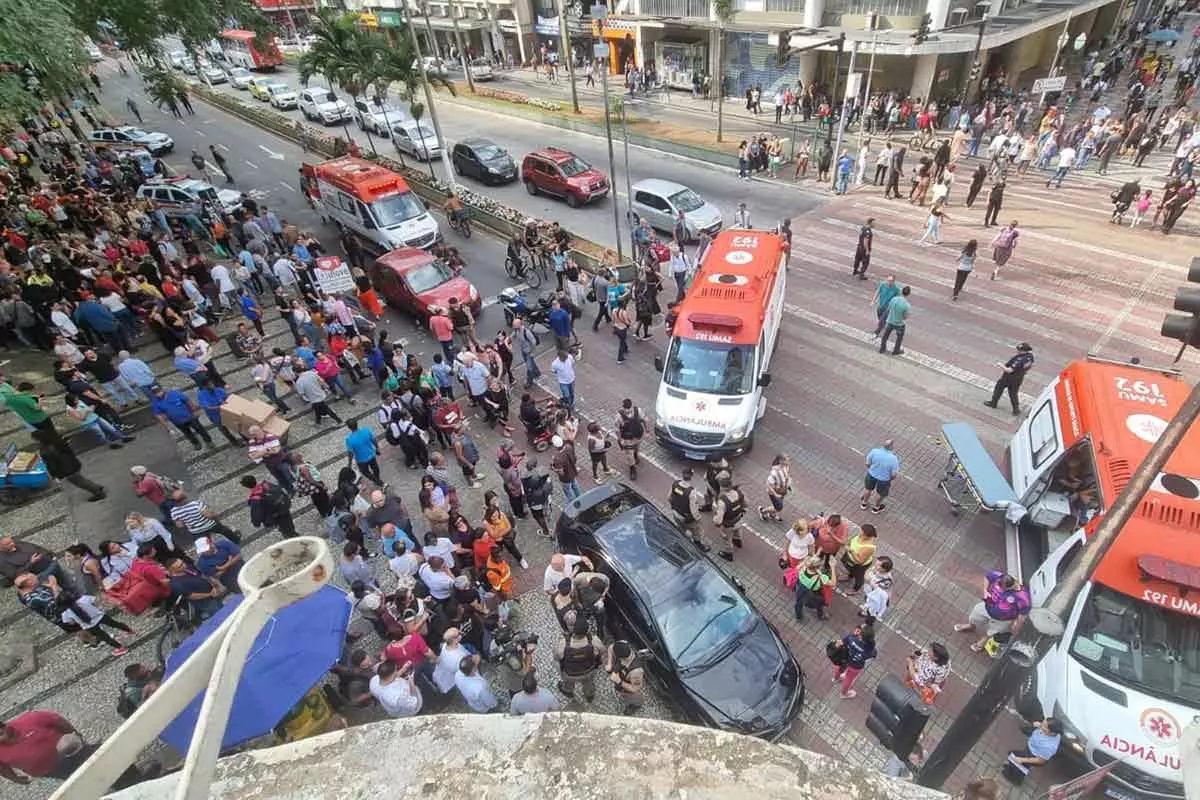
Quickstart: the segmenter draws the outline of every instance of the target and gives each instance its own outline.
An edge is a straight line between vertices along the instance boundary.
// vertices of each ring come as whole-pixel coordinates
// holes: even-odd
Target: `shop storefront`
[[[694,78],[698,76],[702,83],[708,68],[709,50],[706,42],[686,42],[663,40],[654,43],[654,58],[661,80],[670,88],[692,91]]]
[[[637,42],[638,34],[638,23],[632,20],[616,19],[610,16],[606,22],[601,33],[603,38],[610,46],[610,74],[623,74],[626,65],[632,61],[636,66],[643,66],[644,60],[638,52]]]

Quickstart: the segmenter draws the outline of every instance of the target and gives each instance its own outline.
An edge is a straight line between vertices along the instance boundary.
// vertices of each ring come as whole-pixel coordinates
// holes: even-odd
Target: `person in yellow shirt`
[[[860,531],[849,539],[841,557],[842,564],[847,570],[853,583],[849,595],[857,594],[861,589],[864,583],[866,572],[875,560],[877,533],[873,525],[869,524],[862,524]]]

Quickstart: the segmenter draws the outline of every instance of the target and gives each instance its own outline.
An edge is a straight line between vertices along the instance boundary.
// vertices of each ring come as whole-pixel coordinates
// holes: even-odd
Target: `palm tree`
[[[723,107],[725,86],[726,48],[726,27],[733,14],[733,0],[713,0],[713,11],[718,20],[718,38],[717,42],[718,54],[717,80],[710,83],[717,85],[717,126],[716,141],[721,143],[723,135]]]
[[[312,32],[315,38],[306,52],[301,55],[297,66],[301,82],[306,86],[314,75],[321,74],[331,86],[336,85],[345,91],[356,101],[362,89],[368,82],[364,77],[371,55],[373,45],[368,35],[358,27],[355,14],[337,12],[326,7],[318,11],[313,21]],[[343,121],[347,142],[351,141],[351,135],[347,124]],[[369,145],[374,153],[375,147],[369,131],[367,131]]]
[[[415,100],[417,89],[423,87],[421,71],[415,66],[419,53],[412,48],[411,41],[401,34],[396,45],[382,43],[371,49],[369,62],[364,78],[372,84],[377,98],[382,105],[392,85],[399,83],[404,87],[398,91],[398,97],[410,104],[410,114],[418,124],[425,111],[425,105]],[[454,85],[443,77],[426,73],[429,85],[444,88],[455,94]],[[430,160],[430,171],[433,178],[432,160]],[[385,111],[385,123],[390,127]]]

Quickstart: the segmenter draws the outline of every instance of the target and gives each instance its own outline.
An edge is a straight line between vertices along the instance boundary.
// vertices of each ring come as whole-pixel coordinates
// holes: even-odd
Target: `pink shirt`
[[[421,634],[413,633],[406,642],[395,642],[387,646],[384,651],[384,657],[396,663],[397,667],[402,667],[405,663],[420,662],[430,650]]]
[[[449,318],[441,313],[430,318],[429,325],[431,331],[439,342],[451,341],[453,338],[453,324]]]

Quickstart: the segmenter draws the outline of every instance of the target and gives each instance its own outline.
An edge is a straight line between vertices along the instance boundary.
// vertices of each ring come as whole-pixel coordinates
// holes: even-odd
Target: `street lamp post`
[[[463,43],[456,13],[454,5],[449,5],[447,9],[451,18],[453,27],[456,46],[459,52],[459,59],[464,71],[465,76],[470,90],[473,94],[476,92],[473,77],[471,73],[469,61]]]
[[[841,77],[840,73],[845,40],[844,32],[839,35],[837,42],[837,53],[835,63],[835,79],[833,97],[833,102],[837,102],[837,98],[841,95]],[[833,128],[832,119],[830,119],[830,123],[826,131],[826,145],[831,145],[833,136]]]
[[[555,4],[560,27],[560,58],[565,59],[567,63],[573,109],[576,114],[581,114],[577,91],[573,54],[571,52],[567,21],[562,0],[555,0]]]
[[[840,103],[841,113],[840,111],[836,142],[832,152],[832,156],[835,162],[840,158],[840,151],[849,116],[852,111],[853,107],[845,96],[835,97],[834,101]],[[846,90],[842,95],[848,95],[854,73],[854,69],[858,48],[858,41],[853,41],[851,45],[851,52],[846,83]],[[831,171],[833,183],[836,187],[837,175],[837,170],[836,166]]]
[[[1062,31],[1056,41],[1056,51],[1048,77],[1056,77],[1059,66],[1059,62],[1062,52],[1070,41],[1069,28],[1071,19],[1069,15],[1064,23]],[[1040,97],[1039,106],[1044,106],[1047,92],[1044,89]]]
[[[878,14],[871,13],[868,24],[872,32],[871,47],[863,97],[864,101],[863,110],[860,114],[859,148],[861,152],[865,137],[865,130],[866,110],[870,102],[870,94],[876,54],[878,35]],[[862,174],[861,167],[858,173]]]
[[[611,57],[611,46],[603,40],[594,44],[593,58],[605,60],[601,63],[602,89],[606,138],[611,180],[615,180],[615,160],[612,136],[610,107],[608,89],[608,79],[610,68],[608,61]],[[612,205],[615,240],[617,252],[618,262],[623,261],[622,239],[620,227],[620,212],[614,188]],[[601,3],[591,6],[591,17],[599,23],[602,35],[608,12],[608,6]]]
[[[406,21],[411,43],[418,57],[418,66],[426,100],[426,105],[439,143],[444,143],[431,88],[428,79],[424,61],[420,56],[420,50],[413,22],[413,12],[410,6]],[[447,182],[451,188],[455,187],[456,183],[450,163],[451,159],[443,152],[442,162],[446,175]],[[428,16],[426,12],[425,18],[428,24]]]
[[[631,252],[636,253],[636,243],[634,239],[634,228],[632,204],[632,196],[629,159],[629,133],[627,123],[626,104],[622,96],[621,103],[621,119],[624,144],[624,159],[626,190],[626,196],[627,218],[630,236]],[[613,192],[614,207],[618,200]]]

